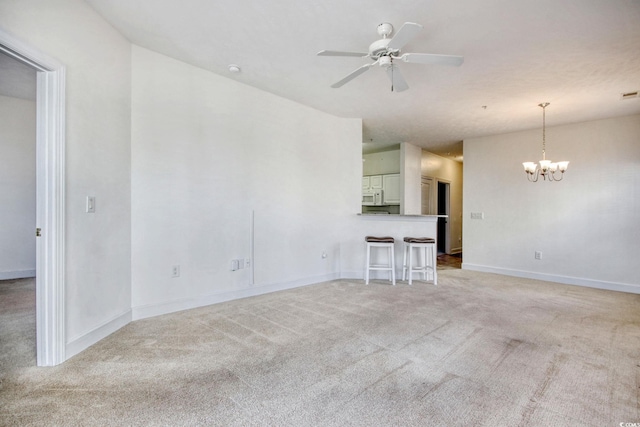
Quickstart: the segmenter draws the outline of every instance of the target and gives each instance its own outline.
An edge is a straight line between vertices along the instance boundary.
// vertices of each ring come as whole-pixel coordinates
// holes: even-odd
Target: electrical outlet
[[[536,260],[541,260],[542,258],[542,252],[540,251],[535,251],[535,254],[534,255]]]
[[[180,266],[178,265],[174,265],[172,268],[172,277],[175,278],[180,277]]]

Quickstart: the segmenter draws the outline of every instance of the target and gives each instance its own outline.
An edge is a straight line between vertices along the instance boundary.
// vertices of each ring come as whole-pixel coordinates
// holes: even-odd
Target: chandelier
[[[547,102],[539,104],[539,105],[543,110],[542,153],[542,160],[539,161],[539,165],[533,162],[524,162],[523,164],[525,172],[529,181],[532,182],[537,182],[541,175],[544,180],[555,181],[559,181],[563,179],[564,173],[567,170],[569,162],[567,161],[563,161],[554,163],[550,160],[546,160],[545,114],[545,108],[550,104]],[[559,171],[559,175],[555,174]]]

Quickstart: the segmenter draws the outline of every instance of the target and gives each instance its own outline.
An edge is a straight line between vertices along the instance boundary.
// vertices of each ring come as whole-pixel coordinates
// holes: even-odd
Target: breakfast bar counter
[[[349,239],[342,244],[342,252],[345,256],[342,263],[343,271],[346,277],[363,277],[365,261],[365,236],[389,236],[394,238],[396,243],[395,248],[396,260],[402,260],[403,241],[405,237],[429,237],[437,240],[437,224],[439,216],[446,219],[447,215],[412,215],[390,214],[366,214],[359,213],[356,217],[356,221],[351,224],[352,229],[348,236],[354,236],[354,240]],[[401,265],[397,265],[397,275],[401,273]]]

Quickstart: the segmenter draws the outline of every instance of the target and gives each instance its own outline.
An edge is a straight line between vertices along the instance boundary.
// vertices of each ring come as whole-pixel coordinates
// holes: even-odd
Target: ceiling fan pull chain
[[[394,73],[393,64],[391,67],[391,92],[395,91],[394,90],[394,86],[393,71]]]

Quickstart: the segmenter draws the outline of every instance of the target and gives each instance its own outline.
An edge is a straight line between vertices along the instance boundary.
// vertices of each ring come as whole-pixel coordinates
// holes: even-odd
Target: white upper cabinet
[[[369,176],[366,176],[362,177],[362,190],[365,191],[369,189],[370,187],[370,178]]]
[[[382,175],[383,187],[383,200],[384,204],[393,205],[399,205],[401,197],[401,187],[400,174],[390,174],[386,175]]]
[[[369,177],[370,179],[370,188],[373,189],[383,189],[383,176],[381,175],[374,175]]]
[[[362,179],[362,187],[363,191],[368,191],[380,189],[383,189],[383,175],[373,175],[371,176],[364,176]]]

